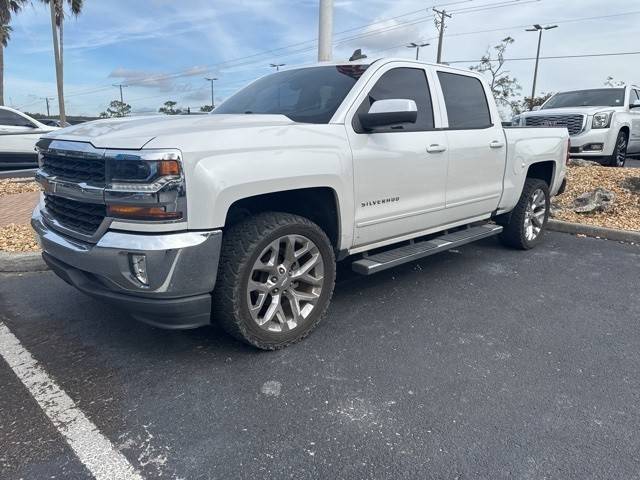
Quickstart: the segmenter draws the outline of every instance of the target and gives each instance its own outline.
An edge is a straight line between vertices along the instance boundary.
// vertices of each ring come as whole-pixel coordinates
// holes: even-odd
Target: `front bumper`
[[[211,313],[211,293],[215,285],[222,235],[221,230],[158,234],[135,234],[112,231],[106,232],[95,245],[62,235],[46,224],[37,207],[32,216],[32,225],[38,236],[43,252],[43,258],[55,273],[67,282],[85,293],[109,302],[130,312],[134,318],[159,327],[176,329],[199,327],[210,323]],[[147,286],[137,280],[131,269],[131,258],[133,254],[143,254],[146,259],[148,282]]]
[[[603,129],[590,129],[578,135],[571,137],[571,145],[570,156],[578,158],[589,158],[609,156],[613,154],[613,152],[617,136],[617,132],[611,128]]]

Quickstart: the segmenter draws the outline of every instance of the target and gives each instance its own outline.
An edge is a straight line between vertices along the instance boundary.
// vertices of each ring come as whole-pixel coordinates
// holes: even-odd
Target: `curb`
[[[35,177],[36,167],[31,169],[27,169],[6,171],[0,171],[0,179],[10,179],[14,178],[19,179],[19,178],[28,179],[32,179]]]
[[[49,270],[42,257],[40,252],[18,253],[0,252],[0,273],[16,273],[39,272]]]
[[[640,244],[640,232],[615,229],[575,223],[549,219],[547,226],[547,230],[566,233],[577,235],[580,234],[588,236],[629,243]]]

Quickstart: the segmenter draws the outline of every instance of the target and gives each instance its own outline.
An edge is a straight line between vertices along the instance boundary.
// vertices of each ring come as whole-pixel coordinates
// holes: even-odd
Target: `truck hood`
[[[141,149],[153,139],[184,134],[202,133],[202,134],[229,129],[236,130],[246,128],[292,125],[294,122],[284,115],[216,115],[190,115],[131,117],[100,120],[85,123],[54,131],[44,136],[44,138],[91,143],[95,148],[128,149]]]
[[[562,115],[580,114],[585,115],[593,115],[596,113],[606,111],[617,111],[623,109],[619,107],[612,107],[600,106],[598,107],[578,107],[556,108],[525,112],[524,115],[528,117],[533,116]]]

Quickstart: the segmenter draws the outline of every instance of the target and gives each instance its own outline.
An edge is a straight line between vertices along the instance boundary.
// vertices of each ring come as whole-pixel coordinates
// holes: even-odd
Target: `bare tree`
[[[488,78],[491,89],[497,103],[502,106],[510,108],[513,110],[517,102],[515,99],[521,89],[517,79],[511,76],[509,71],[504,69],[505,60],[504,55],[506,50],[515,40],[511,37],[506,37],[497,45],[488,48],[486,53],[481,59],[479,64],[470,67],[469,69],[485,74]]]

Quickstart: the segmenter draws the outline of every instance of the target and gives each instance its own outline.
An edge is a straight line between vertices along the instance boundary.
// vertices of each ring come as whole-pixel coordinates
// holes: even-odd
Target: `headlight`
[[[522,117],[519,115],[517,115],[512,118],[511,123],[512,126],[519,126],[521,125]]]
[[[592,128],[596,129],[608,128],[611,120],[612,112],[600,112],[593,115]]]
[[[108,215],[115,218],[134,220],[164,221],[186,220],[186,209],[185,182],[180,151],[174,150],[109,151],[104,154],[107,165],[107,181],[105,193]]]

